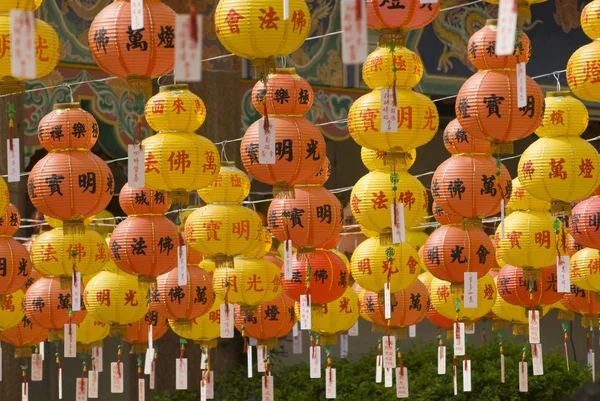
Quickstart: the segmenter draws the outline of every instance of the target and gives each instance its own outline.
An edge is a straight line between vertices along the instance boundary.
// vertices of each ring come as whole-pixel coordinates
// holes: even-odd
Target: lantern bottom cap
[[[127,330],[127,325],[113,324],[110,327],[110,331],[109,336],[114,337],[122,337],[126,334]]]
[[[551,203],[551,212],[553,216],[569,216],[571,213],[572,205],[571,207],[571,202],[567,202],[559,200],[552,200]]]
[[[516,323],[514,323],[513,326],[512,330],[512,334],[516,336],[519,335],[528,335],[529,333],[529,328],[528,324]]]
[[[514,153],[514,146],[513,142],[492,142],[490,147],[491,151],[492,154],[500,156],[501,155],[513,155]]]
[[[276,199],[295,199],[295,194],[294,187],[292,186],[282,186],[276,185],[274,186],[273,187],[273,194]]]

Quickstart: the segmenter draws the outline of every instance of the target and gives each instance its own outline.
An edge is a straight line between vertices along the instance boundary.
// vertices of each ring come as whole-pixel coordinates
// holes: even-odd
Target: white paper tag
[[[34,12],[14,9],[10,9],[10,40],[11,58],[11,76],[22,79],[35,79],[37,62],[36,53],[36,29]]]
[[[92,354],[94,358],[95,370],[98,372],[103,372],[103,347],[101,346],[94,346],[92,349]]]
[[[28,389],[28,383],[22,383],[21,386],[21,401],[28,401],[28,396],[29,392]]]
[[[455,365],[453,365],[453,387],[454,395],[457,395],[458,392],[457,369]]]
[[[519,391],[522,392],[528,392],[528,373],[527,362],[519,362]]]
[[[382,382],[383,370],[383,356],[381,355],[377,355],[376,364],[376,383],[380,383]]]
[[[175,80],[186,82],[200,82],[202,77],[202,43],[203,21],[202,15],[196,15],[196,24],[197,30],[196,35],[197,39],[196,41],[192,38],[190,14],[177,14],[176,21],[175,37],[178,39],[175,42]]]
[[[293,337],[297,337],[298,336],[300,332],[298,326],[298,322],[294,323],[292,330],[292,333]]]
[[[98,376],[99,372],[97,371],[91,370],[89,371],[88,372],[88,398],[97,398],[99,397],[98,392],[99,385],[98,380]]]
[[[128,183],[131,188],[145,188],[145,150],[143,145],[133,144],[128,144]]]
[[[188,362],[187,358],[179,358],[175,360],[176,366],[176,390],[187,390],[188,386]]]
[[[76,381],[76,401],[87,401],[88,397],[87,384],[87,378],[77,378]]]
[[[311,318],[311,295],[300,295],[300,325],[301,330],[311,330],[312,325]]]
[[[392,206],[392,242],[395,244],[406,242],[405,226],[404,211],[404,203],[398,203]]]
[[[123,384],[124,382],[123,377],[124,373],[123,368],[123,362],[111,362],[111,393],[123,393]]]
[[[465,360],[462,362],[463,370],[463,392],[470,392],[471,390],[471,361],[469,360]]]
[[[207,349],[203,347],[202,349],[201,347],[201,370],[205,370],[206,368],[207,361],[208,357],[207,353]]]
[[[464,308],[477,309],[477,272],[464,272]]]
[[[221,318],[220,329],[220,338],[234,338],[234,309],[233,304],[224,304],[226,303],[220,305],[220,314]]]
[[[434,4],[438,3],[438,0],[420,0],[420,4]]]
[[[153,351],[153,326],[151,322],[149,322],[148,325],[148,331],[147,329],[148,335],[148,341],[147,349],[152,349]]]
[[[395,368],[396,374],[396,392],[397,398],[409,398],[408,379],[408,375],[406,367],[399,368]]]
[[[396,343],[395,336],[385,336],[382,338],[383,352],[383,364],[384,368],[396,368]]]
[[[380,112],[380,132],[385,133],[396,133],[398,130],[398,110],[397,103],[394,104],[394,89],[381,89],[380,92],[381,95],[380,100],[381,107]],[[399,225],[395,220],[400,212],[394,217],[394,212],[392,207],[392,223],[393,228],[392,232],[399,229]],[[400,243],[395,241],[394,241],[394,243]]]
[[[43,379],[43,363],[41,354],[32,354],[31,371],[31,380],[34,381],[42,381]]]
[[[592,362],[591,366],[592,374],[592,382],[595,382],[595,354],[592,350],[592,358],[591,362]]]
[[[346,334],[341,334],[339,338],[340,338],[340,357],[342,358],[346,358],[348,354],[348,335]]]
[[[470,334],[475,334],[475,329],[476,325],[475,323],[471,323],[468,327],[469,328],[465,328],[465,334],[472,335]]]
[[[58,383],[58,398],[61,399],[62,399],[63,394],[62,387],[62,368],[59,368],[58,371],[57,379]]]
[[[535,376],[544,375],[543,363],[542,344],[531,344],[532,350],[532,361],[533,375]]]
[[[313,379],[317,378],[321,378],[321,350],[320,346],[310,346],[310,378]]]
[[[138,381],[138,401],[145,401],[145,379],[143,378],[139,378]]]
[[[354,337],[359,335],[359,321],[357,320],[355,324],[348,330],[348,335]]]
[[[153,361],[151,365],[151,371],[149,377],[149,388],[150,390],[154,390],[155,386],[155,361]]]
[[[43,362],[45,359],[45,341],[41,341],[43,342],[40,342],[38,346],[39,346],[39,353],[41,356]]]
[[[293,275],[293,248],[291,240],[284,240],[284,278],[287,280],[291,280]]]
[[[178,263],[177,267],[178,275],[178,286],[184,286],[188,284],[187,261],[187,248],[184,244],[178,247]]]
[[[570,274],[570,256],[561,256],[557,258],[557,293],[569,293],[571,285]]]
[[[275,144],[276,128],[274,119],[261,119],[258,124],[259,124],[259,163],[265,165],[271,165],[276,164]],[[265,125],[268,120],[268,126]]]
[[[75,358],[77,353],[77,347],[76,349],[77,339],[76,335],[77,325],[75,324],[64,324],[64,358]]]
[[[504,354],[501,354],[500,357],[501,378],[501,383],[505,383],[505,361]]]
[[[19,138],[12,138],[12,151],[11,148],[11,141],[9,138],[7,141],[7,158],[8,178],[8,182],[20,182],[20,157]]]
[[[293,337],[293,354],[302,354],[302,335],[298,335],[298,336]]]
[[[151,373],[152,369],[152,365],[154,358],[154,349],[152,348],[147,348],[145,356],[144,370],[144,374],[148,375]]]
[[[265,372],[265,361],[264,363],[265,357],[265,347],[261,345],[256,347],[257,353],[257,370],[260,374]]]
[[[526,69],[526,62],[521,62],[517,64],[517,102],[518,108],[523,108],[527,106],[527,102]]]
[[[384,315],[385,319],[391,319],[391,300],[390,283],[388,282],[384,284]]]
[[[289,18],[289,0],[283,0],[283,9],[284,21],[287,21]]]
[[[253,375],[253,348],[250,344],[247,349],[247,377],[252,379]]]
[[[205,383],[206,391],[206,395],[207,399],[213,399],[214,397],[214,370],[213,372],[212,369],[206,377]]]
[[[384,387],[389,388],[393,387],[393,376],[394,368],[384,368]]]
[[[273,376],[268,375],[270,376],[265,376],[261,378],[262,388],[262,401],[273,401],[274,399],[274,390]]]
[[[463,322],[453,323],[454,335],[454,356],[465,356],[465,335],[464,324]]]
[[[539,311],[537,310],[528,310],[529,330],[529,340],[530,344],[540,344],[540,332]]]
[[[408,332],[409,338],[415,338],[416,336],[416,325],[410,325],[408,328]]]
[[[438,349],[438,356],[437,360],[438,364],[438,375],[442,375],[446,374],[446,347],[444,346],[439,346]]]
[[[336,369],[334,368],[326,368],[326,375],[325,379],[326,383],[326,399],[335,399],[336,397]]]
[[[588,349],[587,354],[587,364],[588,366],[592,366],[593,355],[593,351],[592,349]]]
[[[366,12],[365,2],[357,2],[353,0],[341,0],[341,14],[342,44],[342,56],[343,64],[347,65],[352,64],[361,64],[366,61],[368,52],[368,40]],[[359,14],[357,9],[357,5],[361,7],[360,14],[360,19],[356,18]]]
[[[501,214],[501,239],[504,239],[505,237],[505,223],[504,225],[505,219],[505,200],[503,199],[501,199],[501,210],[500,208]]]
[[[143,0],[131,0],[131,28],[133,31],[140,30],[144,28],[144,18],[143,7],[144,5]]]
[[[77,272],[72,275],[72,311],[81,311],[81,273]]]
[[[515,42],[517,18],[517,6],[514,0],[499,0],[498,23],[498,28],[496,34],[496,56],[508,56],[513,54],[515,47]]]

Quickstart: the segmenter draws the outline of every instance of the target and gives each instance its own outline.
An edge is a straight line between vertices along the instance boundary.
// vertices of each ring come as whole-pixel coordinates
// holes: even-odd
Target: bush
[[[499,344],[491,343],[476,347],[468,346],[467,353],[472,365],[472,393],[462,393],[462,368],[458,364],[463,358],[457,359],[459,391],[458,396],[453,396],[451,344],[448,343],[448,364],[447,375],[437,375],[437,344],[416,346],[402,355],[404,364],[408,369],[410,400],[421,401],[448,400],[475,400],[498,401],[528,400],[561,401],[578,387],[591,379],[590,370],[571,361],[568,372],[566,363],[559,350],[544,350],[544,376],[532,376],[530,347],[527,351],[529,370],[529,393],[520,393],[518,383],[518,365],[522,356],[522,346],[511,342],[504,342],[505,364],[505,383],[500,383],[500,367]],[[334,359],[333,363],[337,371],[337,399],[344,401],[368,401],[396,399],[395,388],[385,388],[383,383],[375,384],[375,349],[356,362],[345,359]],[[307,364],[285,365],[280,361],[274,361],[275,400],[312,401],[324,399],[325,384],[324,379],[309,379],[309,368]],[[247,367],[243,366],[215,379],[215,401],[261,401],[261,388],[258,375],[251,379],[247,378]],[[163,393],[155,397],[153,401],[186,401],[199,398],[198,393],[178,392],[174,394]]]

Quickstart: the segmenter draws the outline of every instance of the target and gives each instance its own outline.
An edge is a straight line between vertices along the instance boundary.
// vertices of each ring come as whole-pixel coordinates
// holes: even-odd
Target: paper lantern
[[[397,189],[393,191],[389,173],[374,171],[362,177],[355,185],[350,196],[350,203],[353,214],[359,224],[367,229],[372,230],[380,234],[391,235],[392,219],[392,207],[395,201],[404,205],[404,219],[405,227],[409,228],[419,224],[427,213],[428,201],[428,195],[423,185],[418,179],[403,171],[396,171],[399,180],[396,185]]]
[[[600,301],[596,293],[578,288],[573,284],[571,284],[571,291],[562,296],[561,303],[570,311],[581,315],[581,323],[583,327],[597,327],[598,323],[597,317],[600,312]]]
[[[0,237],[0,294],[15,292],[23,287],[28,279],[31,271],[31,261],[28,253],[25,247],[16,240],[11,237]]]
[[[35,164],[28,178],[28,191],[29,197],[35,207],[45,215],[65,221],[72,225],[81,225],[83,220],[104,210],[112,198],[114,191],[114,178],[107,164],[101,159],[89,151],[71,150],[51,152]]]
[[[508,203],[512,189],[512,182],[509,172],[503,164],[497,166],[496,161],[492,156],[471,154],[473,155],[455,155],[438,166],[432,178],[431,191],[434,201],[447,212],[467,218],[481,218],[499,213],[502,198]]]
[[[405,157],[398,157],[396,165],[390,164],[386,164],[385,157],[385,152],[370,149],[363,147],[361,149],[361,159],[366,168],[370,171],[379,171],[392,172],[395,166],[398,170],[407,171],[416,162],[416,150],[412,149],[405,153]]]
[[[4,213],[0,217],[0,236],[13,236],[17,232],[19,228],[21,223],[21,219],[20,214],[17,208],[11,203],[9,203]]]
[[[288,7],[289,18],[284,18],[284,5],[254,0],[247,2],[242,2],[238,0],[227,0],[218,3],[214,13],[215,32],[222,45],[230,52],[238,56],[250,59],[256,65],[263,64],[267,59],[277,56],[285,56],[297,50],[303,43],[311,30],[311,16],[305,0],[290,0]]]
[[[430,296],[432,305],[444,317],[458,321],[472,322],[474,319],[482,317],[489,313],[492,308],[495,301],[496,287],[493,278],[488,274],[478,280],[477,287],[477,308],[464,308],[464,301],[463,284],[453,284],[449,282],[435,278],[432,280]]]
[[[77,353],[83,353],[92,354],[92,347],[97,346],[102,346],[103,341],[109,334],[110,330],[110,326],[104,323],[98,322],[89,316],[86,316],[77,326],[76,338],[77,342]]]
[[[273,349],[277,342],[278,338],[284,337],[291,332],[296,322],[296,314],[294,308],[294,301],[284,294],[280,294],[277,298],[259,305],[253,310],[243,310],[237,305],[235,305],[235,327],[243,336],[256,339],[259,345],[264,345],[269,350]]]
[[[600,43],[593,37],[594,41],[577,49],[570,58],[567,65],[567,80],[570,90],[578,97],[583,100],[591,102],[598,102],[600,98],[597,93],[598,91],[598,81],[597,77],[598,71],[597,61],[600,57]],[[582,18],[585,16],[582,12]]]
[[[557,292],[557,273],[555,265],[542,268],[539,273],[534,277],[529,277],[523,269],[506,264],[501,270],[497,278],[498,291],[505,301],[513,305],[523,306],[530,309],[533,308],[546,306],[557,302],[564,295]]]
[[[281,242],[290,239],[293,245],[303,253],[306,248],[311,249],[323,247],[340,233],[342,226],[342,207],[337,197],[322,186],[301,186],[294,188],[294,199],[274,199],[269,206],[268,221],[270,231],[277,240]]]
[[[32,353],[32,348],[48,338],[49,331],[46,329],[34,323],[26,316],[24,316],[19,324],[11,328],[1,332],[0,337],[2,341],[12,345],[15,347],[15,358],[24,357],[30,357]]]
[[[585,247],[575,240],[571,234],[567,234],[567,245],[566,252],[568,256],[572,256],[577,252]],[[572,221],[571,219],[571,224],[573,224]]]
[[[130,216],[140,215],[145,214],[162,215],[168,211],[171,206],[171,204],[167,193],[162,191],[156,191],[145,188],[131,188],[127,182],[121,189],[119,193],[119,204],[125,213]]]
[[[424,257],[423,262],[430,273],[437,278],[455,283],[463,283],[465,272],[476,273],[479,279],[489,272],[495,258],[495,250],[492,242],[488,235],[476,226],[456,226],[448,225],[439,227],[429,237],[424,246],[423,253]]]
[[[321,345],[337,344],[339,334],[345,333],[353,327],[357,322],[359,317],[360,307],[358,297],[354,290],[349,286],[340,298],[323,306],[323,310],[311,310],[311,329],[313,333],[318,333],[320,337],[319,341]],[[296,315],[299,316],[299,305],[297,302],[296,307]]]
[[[441,206],[440,206],[434,201],[432,205],[433,216],[438,223],[442,225],[455,224],[461,224],[464,219],[461,217],[456,215],[450,214],[443,210]]]
[[[372,52],[368,56],[362,68],[364,82],[371,89],[406,88],[412,88],[418,84],[422,77],[423,73],[423,65],[419,56],[413,51],[402,45],[395,45],[393,51],[390,46],[391,41],[380,40],[379,46]],[[392,70],[395,66],[396,71]]]
[[[220,325],[221,319],[220,312],[220,308],[224,301],[218,297],[217,297],[211,309],[206,314],[192,320],[192,324],[190,326],[186,325],[175,325],[173,320],[169,320],[169,325],[175,334],[183,338],[190,340],[192,340],[203,347],[213,348],[217,346],[217,342],[220,336]],[[233,307],[231,304],[229,307]]]
[[[144,317],[132,323],[127,324],[123,340],[131,344],[131,353],[138,354],[142,354],[146,352],[148,345],[148,340],[149,326],[152,325],[152,337],[153,341],[156,341],[166,334],[169,326],[167,320],[157,312],[153,310],[149,310],[144,316]]]
[[[85,275],[89,275],[100,271],[109,259],[108,247],[104,238],[98,233],[88,228],[83,232],[77,232],[65,234],[63,228],[56,228],[41,234],[34,240],[31,251],[32,264],[42,275],[60,277],[63,287],[69,288],[71,284],[71,277],[75,271]]]
[[[252,103],[255,109],[262,115],[279,115],[301,117],[309,111],[314,101],[314,93],[312,88],[308,81],[296,73],[296,68],[276,68],[274,72],[272,71],[268,74],[266,90],[264,81],[257,81],[252,90]]]
[[[112,271],[103,271],[93,276],[85,286],[85,290],[83,294],[86,308],[90,316],[97,321],[109,324],[112,326],[121,326],[124,331],[124,325],[137,321],[147,313],[146,292],[140,286],[136,277],[119,270],[113,263],[109,262],[107,266],[112,267]]]
[[[489,154],[491,153],[491,143],[487,140],[475,137],[467,132],[460,124],[459,120],[454,118],[446,127],[443,134],[443,142],[446,149],[450,154],[454,155],[467,153],[470,154],[474,153]]]
[[[24,290],[19,290],[12,293],[3,294],[0,304],[0,332],[2,332],[18,325],[22,320],[25,315],[22,306],[24,298]]]
[[[171,8],[159,1],[144,2],[143,11],[144,29],[135,30],[131,29],[131,2],[119,1],[110,4],[100,11],[93,20],[88,35],[89,49],[96,64],[108,74],[125,79],[148,79],[166,74],[173,70],[175,51],[175,13]]]
[[[529,38],[523,30],[519,29],[515,43],[515,50],[512,55],[502,56],[496,55],[496,45],[498,26],[496,20],[487,20],[485,26],[473,34],[468,41],[467,46],[469,59],[475,68],[488,70],[491,69],[510,69],[515,70],[518,63],[528,63],[531,55],[531,43]]]
[[[406,241],[418,251],[422,248],[425,244],[429,236],[426,232],[418,230],[408,230],[406,233]]]
[[[406,242],[397,244],[383,245],[380,244],[379,238],[370,238],[361,243],[355,250],[351,260],[351,272],[354,279],[360,286],[366,290],[382,294],[386,283],[390,282],[390,291],[394,293],[409,287],[417,277],[420,272],[420,260],[417,252],[411,245]]]
[[[43,117],[38,126],[37,134],[41,145],[47,150],[84,149],[91,150],[94,145],[97,141],[100,133],[98,124],[92,115],[80,107],[80,103],[62,103],[54,105],[53,111]]]
[[[387,0],[381,2],[377,0],[369,0],[366,5],[367,11],[367,21],[369,28],[377,30],[392,29],[396,29],[400,28],[403,32],[421,28],[433,21],[440,11],[440,3],[423,4],[415,0],[400,0],[396,2]]]
[[[152,129],[156,131],[177,131],[194,133],[203,124],[206,118],[206,108],[204,103],[200,97],[190,91],[187,84],[165,85],[159,88],[159,93],[150,98],[146,104],[144,112],[146,120]]]
[[[570,232],[574,241],[585,247],[596,248],[600,248],[600,218],[600,197],[594,196],[577,204],[572,211],[572,216],[570,220]]]
[[[203,201],[207,203],[241,203],[248,195],[250,191],[250,181],[247,175],[242,171],[235,167],[235,162],[222,162],[216,179],[208,186],[197,190],[198,194]]]
[[[309,259],[303,258],[299,260],[295,257],[292,264],[292,275],[291,279],[282,278],[283,288],[284,293],[298,303],[300,300],[300,295],[309,294],[313,305],[322,305],[333,301],[339,298],[344,292],[348,285],[349,273],[345,264],[341,258],[331,251],[318,249],[312,258]]]
[[[584,32],[587,36],[593,39],[600,38],[600,3],[593,1],[586,5],[583,9],[581,13],[581,25]]]
[[[560,91],[556,92],[547,92],[545,100],[545,110],[541,125],[535,131],[539,137],[568,136],[580,136],[586,130],[589,120],[589,115],[586,107],[581,101],[571,96],[570,91]]]
[[[89,227],[93,230],[104,236],[109,235],[113,230],[116,225],[116,220],[111,212],[105,209],[99,213],[94,216],[94,220],[90,223]]]
[[[418,276],[418,278],[426,287],[428,292],[428,296],[426,306],[426,318],[433,324],[441,328],[450,329],[452,328],[454,323],[455,323],[455,319],[450,319],[443,316],[437,312],[432,304],[430,299],[431,287],[431,283],[435,277],[431,273],[425,272]]]
[[[512,181],[512,191],[510,199],[506,206],[509,211],[514,211],[518,210],[523,211],[542,211],[546,212],[550,210],[550,202],[536,198],[529,193],[521,183],[519,177],[515,177]]]
[[[570,260],[570,271],[571,283],[581,289],[595,292],[600,291],[600,252],[598,249],[588,248],[584,248],[573,255]]]

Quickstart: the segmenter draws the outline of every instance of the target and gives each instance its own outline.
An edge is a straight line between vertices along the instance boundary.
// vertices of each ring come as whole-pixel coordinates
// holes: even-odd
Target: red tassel
[[[197,21],[196,17],[197,13],[197,9],[193,0],[189,0],[190,16],[190,21],[191,37],[194,42],[197,42],[198,38],[197,29]]]

